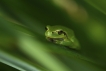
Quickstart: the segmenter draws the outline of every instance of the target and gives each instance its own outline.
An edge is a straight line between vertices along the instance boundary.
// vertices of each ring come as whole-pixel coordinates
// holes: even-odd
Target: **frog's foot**
[[[58,44],[61,44],[59,43],[65,39],[62,38],[53,38],[47,37],[47,41],[48,40],[51,42]]]

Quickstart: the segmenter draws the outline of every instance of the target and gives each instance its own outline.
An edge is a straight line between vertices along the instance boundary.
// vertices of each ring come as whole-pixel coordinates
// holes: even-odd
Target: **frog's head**
[[[45,35],[48,40],[52,42],[59,41],[63,41],[66,37],[66,33],[60,28],[56,26],[49,26],[49,25],[45,27],[46,30]]]

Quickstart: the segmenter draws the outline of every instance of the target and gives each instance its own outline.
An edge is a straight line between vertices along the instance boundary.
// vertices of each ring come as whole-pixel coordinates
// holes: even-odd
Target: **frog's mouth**
[[[56,43],[56,41],[64,41],[64,39],[62,38],[53,38],[47,37],[47,41],[48,40],[51,42]]]

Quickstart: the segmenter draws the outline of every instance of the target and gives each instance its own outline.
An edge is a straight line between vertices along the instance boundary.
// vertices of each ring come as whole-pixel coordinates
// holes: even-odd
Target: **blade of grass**
[[[4,53],[6,52],[0,51],[0,62],[1,62],[15,68],[21,71],[40,71],[40,70],[33,66],[28,64],[28,63],[25,62],[16,58],[11,56],[11,55]]]

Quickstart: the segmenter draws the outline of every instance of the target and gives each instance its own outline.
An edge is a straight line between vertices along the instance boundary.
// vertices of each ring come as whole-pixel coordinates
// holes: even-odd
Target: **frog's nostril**
[[[52,34],[54,33],[53,31]]]

